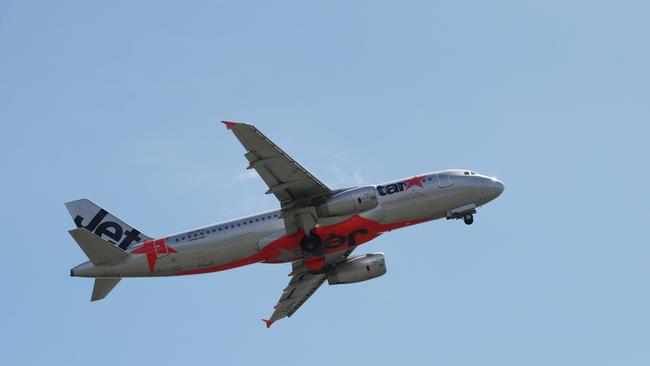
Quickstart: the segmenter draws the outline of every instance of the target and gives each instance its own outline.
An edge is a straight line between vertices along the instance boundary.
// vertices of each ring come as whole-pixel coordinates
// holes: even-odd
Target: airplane
[[[266,194],[273,194],[280,203],[280,209],[261,213],[157,238],[147,236],[89,200],[81,199],[65,204],[77,228],[68,231],[90,260],[71,269],[70,276],[95,278],[91,301],[102,300],[123,278],[189,275],[216,272],[256,263],[291,263],[291,278],[269,318],[263,320],[268,328],[279,319],[292,316],[327,279],[329,285],[349,284],[365,281],[384,275],[387,271],[384,254],[380,252],[351,256],[355,249],[386,232],[442,218],[461,220],[471,226],[478,208],[500,196],[504,189],[504,184],[495,178],[464,169],[437,171],[375,185],[338,189],[331,189],[307,171],[251,124],[222,121],[244,147],[249,169],[254,169],[268,187]]]

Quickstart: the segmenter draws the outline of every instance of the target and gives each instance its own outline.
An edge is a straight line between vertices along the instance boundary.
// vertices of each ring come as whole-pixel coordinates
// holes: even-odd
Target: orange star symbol
[[[167,255],[171,253],[178,253],[175,249],[166,245],[166,238],[161,239],[146,241],[143,244],[143,246],[132,251],[133,254],[146,254],[148,263],[150,269],[150,273],[153,274],[154,272],[156,262],[159,255]]]
[[[408,190],[414,186],[416,186],[422,188],[423,188],[422,179],[424,178],[416,176],[410,179],[404,181],[407,185],[406,190]]]

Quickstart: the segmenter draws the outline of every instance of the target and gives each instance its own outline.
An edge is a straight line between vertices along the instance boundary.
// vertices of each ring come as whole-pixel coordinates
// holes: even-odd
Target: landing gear
[[[304,260],[305,266],[315,273],[322,271],[325,264],[324,247],[321,238],[312,231],[302,239],[301,244],[301,249]]]
[[[472,225],[474,221],[473,215],[477,213],[475,204],[470,204],[448,211],[446,216],[447,220],[454,219],[458,220],[462,219],[466,225]]]
[[[311,232],[301,240],[301,245],[302,253],[305,260],[309,260],[313,257],[322,257],[324,254],[324,250],[321,238],[313,232]]]

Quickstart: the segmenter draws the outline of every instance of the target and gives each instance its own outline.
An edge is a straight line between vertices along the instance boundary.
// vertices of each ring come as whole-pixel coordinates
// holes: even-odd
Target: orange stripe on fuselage
[[[346,250],[351,247],[363,244],[377,237],[385,232],[404,227],[432,220],[430,218],[399,222],[390,224],[381,224],[363,217],[356,215],[340,223],[325,227],[318,227],[314,229],[315,233],[320,236],[325,247],[325,254]],[[300,231],[288,236],[284,236],[270,243],[255,255],[225,264],[190,270],[175,272],[174,275],[182,275],[197,274],[221,271],[260,262],[271,263],[286,263],[301,259],[301,255],[289,260],[281,259],[283,252],[300,250],[300,243],[304,236],[304,232]]]

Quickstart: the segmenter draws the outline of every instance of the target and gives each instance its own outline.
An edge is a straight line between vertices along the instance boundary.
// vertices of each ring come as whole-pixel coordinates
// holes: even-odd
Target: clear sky
[[[321,365],[341,364],[492,365],[650,365],[650,251],[648,239],[650,102],[650,4],[646,1],[333,1],[252,2],[0,1],[0,181],[2,236],[0,353],[3,364],[127,365],[244,364]],[[503,179],[507,189],[499,199],[479,210],[474,226],[440,220],[387,234],[359,249],[359,253],[382,250],[387,255],[387,275],[355,286],[322,287],[295,316],[266,329],[260,319],[269,316],[288,279],[289,265],[257,265],[202,276],[124,280],[104,301],[89,303],[92,280],[68,277],[70,268],[87,259],[66,231],[74,226],[63,203],[85,196],[153,237],[278,206],[259,178],[246,172],[242,146],[218,123],[220,119],[252,122],[331,188],[379,182],[439,169],[468,168]]]

